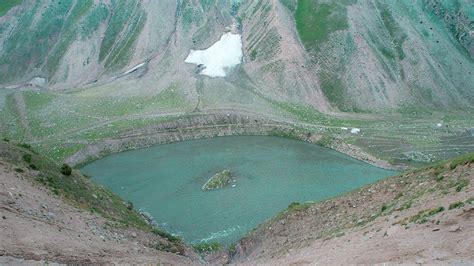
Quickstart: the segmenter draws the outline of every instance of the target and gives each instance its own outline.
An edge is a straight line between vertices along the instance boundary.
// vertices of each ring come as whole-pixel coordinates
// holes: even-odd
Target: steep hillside
[[[240,264],[309,264],[315,262],[335,264],[414,263],[474,263],[474,225],[472,221],[474,214],[474,153],[453,160],[386,179],[354,191],[346,195],[318,203],[292,203],[286,210],[248,234],[231,250],[233,263]]]
[[[322,137],[320,144],[344,151],[347,145],[390,163],[415,166],[473,151],[474,139],[472,120],[474,63],[472,56],[472,7],[464,1],[366,1],[348,0],[341,1],[291,0],[235,1],[220,0],[114,1],[28,1],[24,0],[1,6],[4,15],[0,17],[0,85],[9,88],[0,90],[0,135],[28,143],[52,158],[77,163],[86,162],[89,150],[96,159],[110,152],[142,147],[192,137],[246,133],[273,134],[283,128],[293,128],[298,134]],[[199,74],[199,67],[183,62],[190,51],[209,48],[226,31],[242,34],[243,64],[229,70],[226,78],[210,78]],[[175,135],[162,138],[163,130],[171,131]],[[361,129],[360,133],[350,133],[351,128]]]
[[[466,108],[473,105],[474,95],[472,86],[474,63],[474,36],[472,35],[474,16],[472,3],[468,1],[357,1],[353,0],[337,1],[313,0],[300,0],[293,12],[300,37],[307,50],[311,53],[311,59],[317,66],[320,85],[327,98],[341,110],[382,110],[388,108],[400,109],[414,107],[446,109],[453,108]]]
[[[102,187],[95,184],[75,170],[68,172],[67,167],[58,166],[52,161],[39,155],[26,145],[12,145],[4,141],[0,143],[0,203],[1,225],[0,238],[4,241],[0,242],[1,263],[8,263],[8,258],[16,258],[48,262],[73,263],[154,263],[189,264],[198,260],[194,252],[183,244],[179,239],[151,226],[133,207]]]
[[[145,3],[134,1],[94,1],[90,0],[82,1],[69,0],[65,1],[25,1],[11,9],[7,14],[0,18],[0,38],[1,42],[0,51],[0,60],[1,64],[0,75],[3,84],[11,84],[27,82],[36,77],[41,78],[36,80],[37,85],[55,88],[63,88],[86,84],[94,81],[105,75],[116,72],[131,64],[140,63],[164,49],[171,33],[174,29],[174,21],[176,6],[175,1],[152,1]],[[147,16],[145,9],[150,13],[159,12],[159,16]],[[153,35],[145,34],[153,30]]]
[[[134,86],[143,89],[152,85],[159,90],[175,85],[183,88],[193,100],[218,100],[225,107],[242,104],[245,98],[260,98],[250,108],[269,100],[299,103],[327,112],[331,105],[343,111],[378,111],[388,109],[423,108],[465,109],[473,105],[473,75],[469,75],[474,67],[473,7],[466,1],[442,1],[428,0],[413,2],[374,1],[370,2],[353,0],[335,1],[323,0],[207,1],[74,1],[17,1],[2,7],[4,15],[0,17],[0,77],[2,86],[29,83],[42,87],[56,89],[67,89],[114,80],[118,76],[140,70],[133,78]],[[210,46],[233,22],[243,35],[245,62],[228,80],[213,80],[194,77],[194,70],[182,62],[190,48],[201,49]],[[227,90],[238,97],[227,98],[219,95],[218,88]],[[132,86],[127,82],[117,82],[116,86]],[[268,106],[263,110],[273,112]]]

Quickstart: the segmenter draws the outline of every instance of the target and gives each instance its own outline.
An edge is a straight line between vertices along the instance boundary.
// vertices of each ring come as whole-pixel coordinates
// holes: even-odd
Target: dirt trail
[[[28,121],[26,104],[22,93],[17,91],[14,95],[15,105],[17,109],[18,113],[18,117],[23,128],[25,133],[25,137],[30,140],[33,138],[32,136],[30,127]]]

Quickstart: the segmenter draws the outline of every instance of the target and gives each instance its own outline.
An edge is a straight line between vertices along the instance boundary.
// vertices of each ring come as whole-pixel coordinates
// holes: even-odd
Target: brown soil
[[[23,173],[17,173],[13,164],[0,160],[0,240],[0,264],[35,264],[29,260],[47,262],[96,264],[101,263],[130,264],[152,263],[171,264],[191,264],[199,261],[192,251],[186,250],[187,257],[153,249],[151,244],[164,239],[151,233],[131,228],[121,228],[111,227],[107,220],[97,215],[70,205],[59,197],[52,194],[49,189],[32,181],[36,171],[27,170]]]
[[[252,232],[236,246],[232,262],[238,264],[294,265],[319,263],[330,264],[415,263],[474,263],[474,183],[474,164],[457,166],[453,171],[448,166],[434,167],[388,179],[355,191],[347,195],[307,207],[303,205],[292,211],[286,211]],[[439,207],[445,207],[441,212],[426,216],[424,220],[420,212],[433,210]],[[450,209],[450,205],[457,202],[463,202],[463,206]],[[459,185],[467,180],[468,185],[459,189]],[[435,180],[440,176],[444,176],[443,180]]]
[[[474,163],[461,163],[456,166],[449,163],[438,165],[393,177],[362,188],[340,197],[315,204],[302,204],[291,207],[251,232],[238,243],[230,254],[222,252],[205,257],[208,264],[222,264],[228,262],[236,264],[261,264],[278,265],[323,263],[336,264],[359,263],[474,263],[474,185]],[[107,220],[86,210],[73,206],[67,201],[51,193],[49,189],[34,181],[37,172],[29,169],[22,173],[15,170],[18,166],[10,161],[1,159],[0,164],[0,237],[0,264],[32,264],[36,261],[64,263],[104,263],[127,264],[147,263],[180,264],[196,264],[206,262],[185,246],[184,256],[154,249],[153,243],[164,241],[161,237],[141,230],[114,226]],[[459,206],[452,207],[456,202]]]

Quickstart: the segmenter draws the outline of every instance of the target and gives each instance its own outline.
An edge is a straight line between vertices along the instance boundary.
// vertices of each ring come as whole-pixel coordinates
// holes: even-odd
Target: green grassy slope
[[[34,146],[53,159],[60,161],[89,144],[109,138],[118,136],[133,129],[137,129],[176,118],[174,114],[189,111],[193,108],[184,95],[182,89],[176,85],[157,92],[149,92],[148,95],[124,97],[108,96],[112,92],[119,92],[120,88],[106,87],[96,91],[89,90],[73,93],[38,92],[28,91],[19,93],[27,106],[25,115],[17,109],[17,102],[14,94],[8,94],[5,99],[5,112],[1,112],[0,119],[1,123],[6,126],[2,129],[4,137],[24,142],[35,142]],[[24,115],[28,122],[25,124],[21,122]],[[30,132],[33,139],[29,139],[26,132]]]
[[[380,0],[369,3],[353,0],[338,1],[316,0],[301,0],[293,13],[300,38],[306,49],[320,66],[319,75],[321,87],[327,98],[342,111],[359,111],[380,110],[387,107],[412,106],[421,106],[433,109],[462,109],[474,105],[474,93],[472,89],[473,75],[468,75],[474,67],[474,38],[470,33],[474,16],[474,7],[463,1],[384,1]]]
[[[9,10],[15,6],[20,4],[23,1],[21,0],[5,0],[0,3],[0,16],[2,16],[6,14]]]
[[[0,25],[0,39],[5,43],[0,53],[0,63],[9,66],[0,68],[0,75],[1,83],[6,84],[31,78],[35,75],[44,77],[48,79],[52,79],[66,53],[71,47],[74,42],[80,40],[94,43],[98,40],[90,39],[95,34],[101,34],[101,24],[106,26],[103,39],[97,51],[93,50],[93,54],[83,54],[84,60],[84,65],[90,64],[92,60],[96,57],[94,53],[99,53],[98,63],[104,62],[107,71],[117,71],[124,67],[131,59],[137,39],[140,34],[147,16],[138,1],[114,1],[110,6],[103,3],[96,4],[91,0],[77,1],[67,0],[65,1],[54,1],[47,5],[43,5],[41,1],[27,2],[22,4],[23,10],[8,21]],[[8,9],[14,3],[9,4],[3,2],[0,6],[0,14]]]
[[[0,136],[28,143],[55,160],[62,160],[89,145],[124,136],[129,132],[182,117],[204,115],[208,112],[249,112],[291,123],[296,127],[324,136],[324,142],[339,141],[356,145],[380,158],[397,162],[426,163],[453,156],[473,150],[472,117],[474,75],[469,75],[474,67],[469,55],[471,45],[463,30],[463,13],[469,20],[473,9],[460,0],[458,5],[442,1],[442,5],[432,4],[437,1],[364,1],[350,0],[338,1],[322,0],[240,1],[182,1],[165,9],[166,5],[144,6],[148,3],[166,3],[161,1],[79,1],[65,0],[43,5],[41,1],[25,1],[20,4],[14,18],[0,25],[0,83],[5,84],[15,81],[25,81],[37,75],[50,78],[50,85],[67,78],[68,66],[96,65],[91,68],[76,69],[80,74],[91,78],[86,89],[60,91],[7,91],[0,93]],[[245,39],[244,51],[251,59],[225,79],[208,79],[197,76],[192,66],[182,63],[188,49],[201,49],[213,43],[220,34],[217,30],[232,22],[232,14],[237,22],[255,21],[254,27],[243,28]],[[273,23],[279,11],[294,15],[296,28],[310,56],[297,63],[278,59],[278,53],[286,46],[280,41],[295,29]],[[367,112],[359,117],[353,114],[339,114],[338,118],[321,114],[311,107],[300,104],[312,96],[312,104],[327,103],[322,95],[311,93],[318,90],[318,82],[327,98],[342,111]],[[126,64],[144,59],[143,54],[155,58],[146,65],[143,76],[132,74],[107,83],[111,75],[123,71]],[[138,55],[133,53],[137,48],[159,40],[171,46],[163,55],[149,46]],[[155,33],[165,27],[176,27],[176,40],[168,42]],[[146,24],[158,16],[168,18],[169,26],[164,23]],[[340,127],[360,127],[363,134],[352,134]],[[314,68],[315,76],[304,76],[304,69]],[[291,16],[281,16],[291,27]],[[446,21],[445,15],[453,16],[457,19]],[[252,67],[261,69],[251,75]]]

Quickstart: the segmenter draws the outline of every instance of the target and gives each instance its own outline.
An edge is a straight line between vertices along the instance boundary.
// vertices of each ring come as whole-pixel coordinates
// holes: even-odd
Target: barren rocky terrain
[[[336,198],[319,203],[292,203],[287,209],[255,229],[228,250],[224,250],[201,258],[189,247],[166,234],[150,232],[144,221],[134,220],[133,216],[126,216],[123,207],[103,203],[114,201],[105,189],[89,183],[75,172],[72,176],[58,175],[44,182],[42,177],[55,172],[55,167],[44,161],[28,148],[1,143],[2,153],[0,163],[0,192],[1,228],[0,235],[4,241],[0,245],[2,263],[29,264],[36,261],[62,263],[112,263],[116,264],[157,263],[180,265],[205,263],[216,264],[226,263],[251,265],[258,264],[311,264],[315,261],[328,264],[362,263],[473,263],[474,231],[472,220],[474,216],[474,167],[472,154],[386,179]],[[76,194],[68,190],[68,182],[76,183],[76,190],[82,191],[83,181],[91,187],[86,191]],[[108,210],[106,215],[101,212],[102,207]],[[33,155],[30,160],[25,154]]]
[[[233,248],[232,263],[249,265],[262,264],[306,265],[316,262],[326,264],[361,264],[406,263],[435,264],[441,263],[470,264],[474,262],[473,252],[474,248],[474,190],[472,185],[474,178],[474,169],[471,155],[470,159],[462,161],[459,165],[451,163],[431,167],[393,177],[362,188],[341,197],[314,204],[294,204],[275,218],[251,232]]]
[[[216,114],[269,118],[350,144],[379,159],[397,163],[418,165],[452,157],[473,149],[474,139],[472,133],[472,68],[472,13],[465,1],[444,2],[429,0],[414,3],[386,1],[297,1],[289,0],[241,1],[130,1],[126,3],[103,1],[45,1],[19,1],[5,8],[0,19],[0,86],[5,87],[0,93],[0,129],[2,136],[31,144],[40,151],[57,160],[71,160],[80,153],[109,141],[116,142],[131,132],[145,131],[161,123],[194,117],[204,120]],[[203,50],[215,43],[225,32],[231,30],[242,35],[243,59],[241,64],[229,70],[226,78],[210,78],[199,74],[199,66],[184,63],[191,50]],[[361,134],[347,135],[340,128],[362,128]]]
[[[474,6],[471,0],[370,1],[358,0],[133,0],[121,1],[99,0],[12,0],[0,2],[0,137],[0,240],[0,264],[70,263],[165,264],[310,264],[316,261],[331,264],[364,263],[474,263],[473,200],[473,157],[457,157],[474,152]],[[251,232],[234,247],[202,258],[180,240],[154,227],[128,203],[96,184],[73,168],[71,177],[60,173],[63,162],[75,167],[114,153],[177,141],[230,135],[269,135],[302,140],[327,147],[380,167],[405,171],[417,169],[363,188],[338,198],[314,204],[294,203],[285,211]],[[206,50],[228,32],[241,35],[243,58],[239,65],[225,69],[226,77],[212,78],[202,75],[203,66],[184,62],[191,50]]]
[[[116,218],[120,215],[112,213],[119,211],[111,206],[107,207],[111,215],[106,218],[96,210],[101,208],[100,202],[78,202],[82,197],[107,198],[107,192],[97,193],[90,189],[84,192],[79,199],[66,192],[63,185],[55,190],[55,186],[51,183],[42,184],[40,177],[44,172],[41,160],[34,157],[30,165],[15,158],[18,152],[22,150],[2,143],[0,161],[0,212],[1,216],[0,233],[1,240],[0,247],[0,263],[28,264],[28,260],[33,261],[51,262],[71,264],[100,264],[104,263],[125,264],[190,264],[199,263],[199,256],[195,254],[193,250],[180,243],[176,243],[164,237],[151,232],[144,227],[124,224],[119,225]],[[66,178],[74,180],[80,176],[60,176],[56,178]],[[82,185],[78,185],[75,189],[80,190]],[[93,203],[92,207],[87,207],[89,203]],[[78,180],[73,183],[77,184],[82,181]],[[32,154],[27,151],[22,151],[26,154]]]

